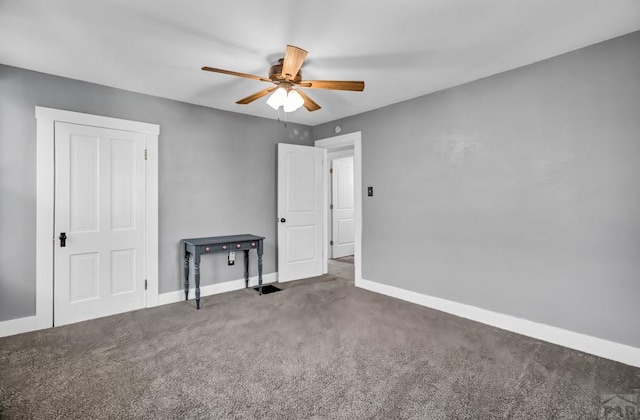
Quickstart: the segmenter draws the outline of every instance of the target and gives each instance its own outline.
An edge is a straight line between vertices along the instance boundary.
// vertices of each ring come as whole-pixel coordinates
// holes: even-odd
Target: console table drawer
[[[209,253],[225,251],[233,251],[235,250],[234,245],[236,244],[211,244],[213,245],[200,246],[200,252],[203,253]]]
[[[258,241],[244,241],[242,242],[235,242],[230,244],[230,250],[233,251],[245,250],[256,249],[258,248]]]

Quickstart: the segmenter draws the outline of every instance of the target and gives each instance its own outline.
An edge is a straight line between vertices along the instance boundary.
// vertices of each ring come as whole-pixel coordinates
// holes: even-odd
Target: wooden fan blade
[[[282,74],[286,80],[291,80],[295,78],[299,71],[307,55],[307,51],[297,47],[289,45],[287,46],[283,62]]]
[[[366,84],[362,81],[335,81],[319,80],[317,81],[302,81],[297,84],[301,87],[315,89],[341,90],[352,91],[363,91]]]
[[[202,67],[202,70],[207,71],[220,73],[234,76],[246,78],[256,80],[268,82],[272,82],[270,79],[266,79],[261,77],[249,74],[220,69],[204,66],[206,67]]]
[[[271,87],[255,93],[251,95],[236,102],[238,104],[248,104],[270,93],[278,88],[277,86],[275,87]]]
[[[296,89],[296,90],[304,100],[304,102],[303,106],[310,112],[318,110],[322,107],[319,105],[314,101],[300,89]]]

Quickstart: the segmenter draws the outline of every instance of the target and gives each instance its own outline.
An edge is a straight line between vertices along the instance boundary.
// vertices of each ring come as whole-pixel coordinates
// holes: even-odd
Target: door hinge
[[[333,172],[333,168],[330,168],[329,171],[331,175]]]
[[[145,160],[148,160],[148,150],[146,149],[145,148],[144,155]]]
[[[147,290],[148,284],[148,282],[146,278],[145,281],[144,289]]]
[[[333,204],[330,204],[330,209],[333,209],[334,208]]]
[[[332,240],[330,242],[331,247],[332,245],[333,247],[333,243],[334,244]]]

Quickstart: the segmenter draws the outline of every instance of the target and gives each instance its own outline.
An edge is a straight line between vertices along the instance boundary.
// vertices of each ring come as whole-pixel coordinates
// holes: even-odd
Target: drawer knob
[[[222,248],[224,250],[228,249],[227,248],[227,245],[222,245],[221,249]]]
[[[236,244],[236,248],[239,249],[241,248],[241,244]]]
[[[256,245],[256,243],[255,242],[251,242],[251,247],[255,247]]]
[[[205,252],[209,252],[210,251],[210,247],[205,247],[205,250],[204,248]]]

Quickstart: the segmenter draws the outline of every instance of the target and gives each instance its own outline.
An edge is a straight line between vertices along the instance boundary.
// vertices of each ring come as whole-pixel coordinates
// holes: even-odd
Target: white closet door
[[[333,207],[332,216],[332,239],[333,237],[332,258],[338,258],[354,254],[355,226],[354,168],[354,159],[352,156],[332,160],[332,203]]]
[[[54,326],[62,325],[137,309],[145,307],[145,134],[65,123],[55,123],[55,202],[54,291]],[[67,236],[64,242],[60,236]]]

